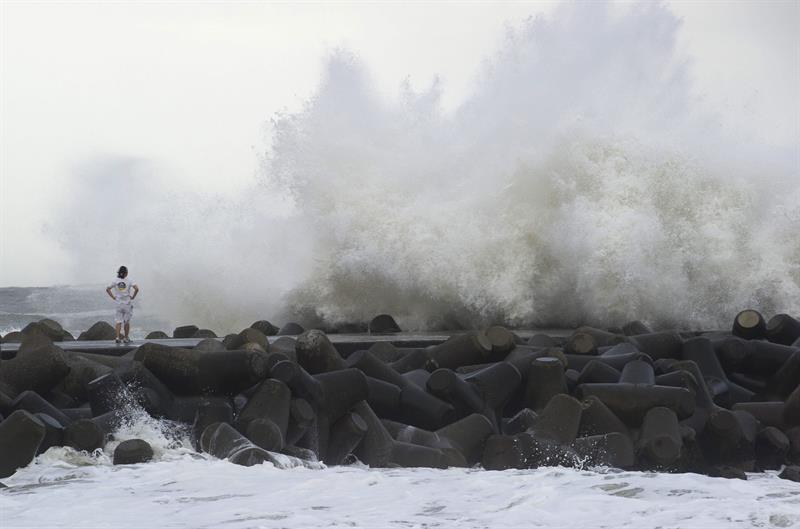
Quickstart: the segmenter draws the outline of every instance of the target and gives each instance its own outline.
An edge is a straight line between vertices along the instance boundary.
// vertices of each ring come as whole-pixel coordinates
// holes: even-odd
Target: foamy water
[[[566,468],[547,468],[525,471],[508,471],[408,469],[376,470],[355,467],[279,470],[268,464],[247,468],[188,454],[163,458],[160,462],[122,467],[101,463],[85,466],[43,455],[38,463],[5,480],[10,487],[0,492],[3,528],[130,528],[153,527],[219,528],[348,527],[378,528],[443,527],[477,528],[492,527],[604,528],[632,527],[641,528],[788,528],[800,526],[800,486],[770,474],[752,475],[748,481],[728,480],[692,474],[675,475],[608,471],[584,471]]]

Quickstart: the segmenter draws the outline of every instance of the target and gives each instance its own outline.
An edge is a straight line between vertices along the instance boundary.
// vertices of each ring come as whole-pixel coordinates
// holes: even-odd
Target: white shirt
[[[115,278],[113,282],[107,287],[110,288],[115,300],[120,304],[131,304],[131,289],[137,284],[129,277],[124,278]]]

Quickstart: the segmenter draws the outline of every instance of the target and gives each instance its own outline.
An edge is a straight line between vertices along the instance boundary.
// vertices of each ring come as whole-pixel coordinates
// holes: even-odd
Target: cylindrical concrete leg
[[[37,418],[25,410],[16,410],[0,424],[0,463],[0,478],[11,476],[16,470],[29,464],[34,458],[46,434],[46,426]]]
[[[353,413],[348,413],[337,421],[331,427],[331,431],[325,463],[329,465],[340,465],[345,459],[347,455],[351,454],[362,440],[367,431],[367,426],[363,419],[357,414]]]
[[[734,319],[732,327],[732,335],[745,339],[756,339],[765,337],[766,333],[766,323],[762,315],[756,310],[747,309],[738,313]]]
[[[246,422],[245,436],[255,445],[268,451],[278,452],[282,450],[284,445],[284,441],[283,434],[280,429],[271,419],[259,417]]]
[[[531,363],[527,375],[527,381],[523,405],[539,413],[555,395],[565,393],[566,389],[566,383],[564,375],[564,367],[558,359],[551,357],[536,358]]]
[[[436,431],[436,434],[450,442],[454,448],[458,449],[462,453],[469,464],[473,464],[480,460],[485,442],[489,435],[494,434],[494,426],[491,421],[481,414],[472,414],[464,418],[440,429]]]
[[[303,399],[292,399],[290,406],[290,415],[287,432],[286,445],[293,445],[299,441],[305,434],[314,421],[315,417],[315,413],[307,401]]]
[[[760,470],[778,470],[784,463],[790,448],[790,442],[787,436],[775,427],[767,427],[760,431],[757,436],[755,446],[756,462]]]
[[[492,343],[484,333],[472,332],[452,336],[446,341],[430,349],[430,357],[435,360],[440,368],[445,368],[454,369],[460,366],[465,365],[477,364],[485,362],[492,353]]]
[[[554,396],[540,414],[534,428],[537,434],[550,438],[563,445],[571,443],[576,437],[579,430],[583,408],[580,401],[568,395],[560,394]]]
[[[593,436],[616,432],[628,435],[629,431],[627,427],[620,418],[616,415],[599,399],[593,396],[588,396],[582,403],[583,408],[581,413],[580,422],[578,433],[579,436]]]
[[[800,321],[787,314],[779,314],[774,316],[768,321],[766,331],[767,338],[773,342],[786,345],[790,345],[800,337]]]
[[[317,374],[342,369],[346,366],[344,360],[327,337],[324,332],[317,330],[309,330],[300,335],[297,339],[295,348],[299,364],[311,374]]]
[[[678,419],[673,410],[663,407],[656,407],[649,410],[644,418],[639,445],[643,457],[657,467],[662,468],[670,467],[681,455],[682,439]]]
[[[200,450],[200,438],[205,428],[212,424],[220,422],[229,424],[233,422],[233,411],[232,407],[229,403],[209,400],[198,405],[192,427],[192,432],[193,442],[196,449]]]

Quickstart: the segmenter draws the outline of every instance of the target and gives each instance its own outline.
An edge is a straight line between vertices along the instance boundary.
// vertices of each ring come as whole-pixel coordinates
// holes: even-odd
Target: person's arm
[[[116,300],[112,292],[112,287],[110,286],[106,288],[106,291],[109,296],[110,297],[114,300]]]
[[[132,286],[134,292],[132,296],[131,295],[131,300],[136,299],[134,298],[138,295],[139,289],[139,288],[137,284],[134,284],[133,287]]]

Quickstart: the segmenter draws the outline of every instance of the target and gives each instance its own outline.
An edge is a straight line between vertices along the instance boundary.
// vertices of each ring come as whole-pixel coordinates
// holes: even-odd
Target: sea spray
[[[700,100],[692,98],[692,63],[675,49],[680,22],[661,3],[622,8],[596,2],[562,7],[549,18],[531,18],[509,32],[499,51],[487,59],[471,95],[451,114],[439,110],[440,84],[418,94],[405,87],[394,102],[379,97],[370,82],[368,70],[353,53],[337,52],[331,57],[318,90],[300,112],[275,115],[260,182],[239,199],[204,196],[200,190],[171,189],[148,162],[111,159],[89,162],[81,169],[87,185],[76,188],[77,205],[68,206],[59,228],[80,267],[87,273],[98,267],[87,261],[107,252],[107,239],[92,230],[119,234],[149,304],[174,320],[222,329],[240,328],[255,316],[301,320],[309,326],[367,320],[379,313],[393,313],[402,328],[475,327],[491,323],[570,326],[585,323],[605,327],[638,318],[655,327],[717,327],[745,306],[767,313],[800,313],[800,180],[794,160],[797,146],[776,147],[722,127]],[[98,201],[97,182],[125,182],[134,205],[112,211],[85,211],[86,199]]]

